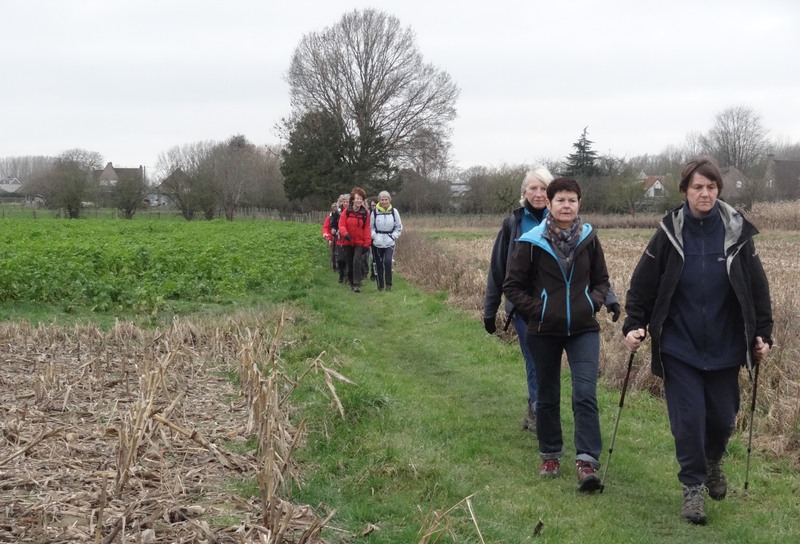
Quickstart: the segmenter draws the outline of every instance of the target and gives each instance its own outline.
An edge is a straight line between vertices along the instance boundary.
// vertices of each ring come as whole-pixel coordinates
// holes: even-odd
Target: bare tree
[[[14,156],[0,159],[0,178],[5,177],[16,178],[22,182],[25,182],[33,179],[44,173],[52,167],[55,161],[55,157],[37,156]]]
[[[462,172],[462,177],[468,185],[468,189],[461,199],[463,211],[471,213],[506,213],[519,206],[521,184],[524,177],[529,168],[525,165],[503,165],[499,167],[488,168],[481,166],[472,167]]]
[[[147,180],[145,179],[143,170],[139,169],[137,173],[127,172],[120,174],[119,178],[113,190],[113,200],[115,208],[119,210],[125,219],[132,219],[139,208],[142,204],[148,190]]]
[[[393,197],[392,204],[402,211],[413,213],[442,213],[450,210],[452,197],[451,181],[452,172],[441,172],[440,176],[434,177],[424,177],[416,171],[411,169],[404,169],[399,172],[402,182],[402,189]]]
[[[310,111],[324,111],[340,119],[345,160],[349,163],[355,184],[362,185],[370,193],[379,189],[373,186],[378,171],[390,172],[406,166],[423,132],[442,141],[449,137],[449,124],[455,117],[455,104],[459,91],[448,74],[423,61],[410,28],[402,28],[397,18],[373,9],[346,13],[339,22],[321,32],[306,34],[295,50],[287,77],[295,120]]]
[[[277,146],[265,146],[258,149],[261,156],[259,161],[260,169],[251,193],[247,196],[249,204],[274,209],[286,209],[288,202],[284,186],[284,181],[281,169],[281,148]]]
[[[30,191],[43,197],[48,207],[52,209],[63,209],[68,218],[79,218],[85,202],[96,198],[97,194],[96,187],[92,186],[91,170],[102,166],[103,158],[99,153],[76,148],[64,152],[56,158],[51,168],[37,177],[31,182]]]
[[[192,220],[198,211],[202,211],[207,218],[213,218],[215,211],[213,203],[215,199],[211,188],[210,175],[207,171],[206,160],[216,143],[209,141],[202,141],[182,146],[176,146],[159,155],[155,168],[160,180],[159,191],[171,200],[186,220]]]
[[[769,145],[768,130],[763,127],[761,123],[760,115],[751,109],[741,106],[728,108],[717,114],[714,125],[702,140],[706,152],[712,155],[724,166],[731,166],[735,167],[747,175],[764,159]]]
[[[235,210],[240,206],[248,191],[251,191],[259,172],[259,156],[254,145],[241,135],[232,136],[226,143],[215,146],[207,160],[210,161],[209,168],[212,174],[214,191],[219,205],[222,209],[227,220],[233,221]]]

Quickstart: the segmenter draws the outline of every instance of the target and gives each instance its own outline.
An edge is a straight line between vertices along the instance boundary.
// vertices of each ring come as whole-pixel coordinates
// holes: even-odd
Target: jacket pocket
[[[540,294],[541,310],[539,313],[539,325],[538,329],[541,330],[542,323],[544,322],[547,309],[548,301],[548,295],[547,291],[543,289]]]
[[[599,309],[599,308],[592,299],[589,290],[588,286],[584,289],[584,294],[587,301],[590,309],[591,309],[590,314],[593,318]]]

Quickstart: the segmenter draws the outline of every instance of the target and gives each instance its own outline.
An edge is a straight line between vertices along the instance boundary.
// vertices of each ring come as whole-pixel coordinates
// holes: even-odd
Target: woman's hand
[[[757,336],[754,343],[753,354],[756,362],[760,363],[769,352],[771,347],[768,343],[764,342],[762,337]]]
[[[639,348],[641,344],[646,337],[646,333],[645,329],[633,329],[627,334],[624,340],[625,347],[630,351],[635,353]]]

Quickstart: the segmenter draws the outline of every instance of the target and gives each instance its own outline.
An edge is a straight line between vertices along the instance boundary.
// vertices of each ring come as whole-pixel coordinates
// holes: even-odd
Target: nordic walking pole
[[[628,358],[626,374],[624,380],[619,403],[619,407],[613,431],[611,443],[608,454],[608,459],[606,462],[600,486],[600,493],[603,493],[610,463],[613,451],[619,423],[631,372],[635,352],[631,352]]]
[[[749,474],[751,453],[752,449],[753,431],[754,416],[755,412],[758,380],[760,363],[756,362],[753,383],[750,416],[748,445],[747,450],[746,467],[744,489],[747,490],[749,485]]]

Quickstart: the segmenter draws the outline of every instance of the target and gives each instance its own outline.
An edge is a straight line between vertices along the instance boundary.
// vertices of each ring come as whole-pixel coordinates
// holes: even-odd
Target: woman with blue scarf
[[[538,388],[536,428],[541,459],[540,475],[547,477],[559,476],[560,460],[564,453],[560,413],[561,365],[562,353],[566,352],[572,379],[572,403],[575,428],[576,469],[580,492],[591,492],[600,489],[600,479],[597,473],[602,445],[596,392],[599,361],[600,327],[595,314],[602,308],[609,289],[609,278],[603,252],[595,228],[579,219],[581,188],[574,179],[557,178],[546,187],[550,213],[541,224],[521,236],[510,259],[503,289],[505,296],[527,320],[527,340],[536,371]]]

